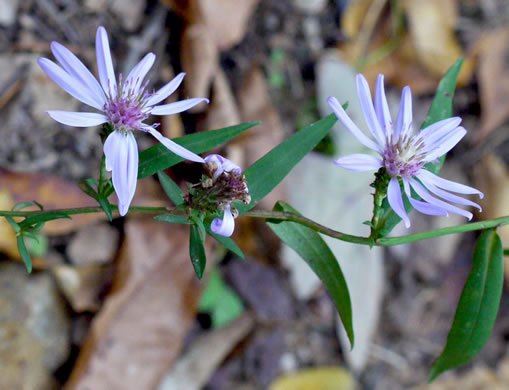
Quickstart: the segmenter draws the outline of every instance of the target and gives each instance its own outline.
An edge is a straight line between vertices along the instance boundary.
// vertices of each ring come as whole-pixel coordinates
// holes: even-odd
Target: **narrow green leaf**
[[[204,245],[204,241],[201,236],[200,229],[197,225],[194,224],[190,226],[190,246],[189,250],[192,264],[198,279],[202,279],[206,264],[206,257]]]
[[[33,206],[34,204],[31,202],[19,202],[13,206],[12,210],[15,211],[20,210],[24,208]]]
[[[59,213],[53,212],[48,211],[47,213],[36,215],[29,217],[22,221],[19,225],[22,230],[29,227],[40,223],[58,219],[72,219],[69,215],[63,213]]]
[[[190,224],[192,223],[187,216],[183,216],[170,214],[165,214],[154,217],[154,219],[162,222],[174,224]]]
[[[348,336],[352,347],[354,346],[354,336],[352,320],[352,306],[348,288],[341,269],[338,262],[329,247],[318,233],[309,228],[294,222],[285,222],[277,223],[267,222],[269,226],[280,239],[299,254],[326,286],[334,301],[338,310],[339,314]],[[286,203],[279,201],[274,208],[274,211],[289,212],[299,214],[296,210]]]
[[[297,132],[263,156],[245,171],[246,178],[252,200],[249,205],[237,204],[236,207],[241,215],[255,206],[263,198],[269,193],[284,179],[297,163],[301,161],[304,156],[314,149],[317,144],[327,135],[337,119],[334,113],[320,120]]]
[[[19,233],[21,229],[19,225],[12,217],[8,216],[5,217],[5,218],[12,227],[16,233]]]
[[[226,248],[244,260],[245,256],[242,251],[237,245],[234,240],[228,237],[222,236],[212,232],[209,225],[206,225],[206,227],[207,233]]]
[[[25,231],[23,234],[27,248],[30,254],[37,257],[41,257],[45,256],[48,250],[49,243],[47,237],[41,233],[36,231],[32,232],[33,231]]]
[[[250,128],[257,125],[260,122],[246,122],[238,125],[216,130],[193,134],[175,139],[173,141],[191,151],[198,154],[203,153],[239,135]],[[169,150],[164,146],[160,144],[152,147],[140,153],[139,160],[139,166],[138,179],[155,174],[157,172],[170,167],[184,160]]]
[[[452,116],[452,104],[456,85],[456,81],[461,69],[464,60],[461,57],[448,71],[439,84],[431,106],[427,116],[420,129],[422,129],[434,123]],[[398,223],[401,222],[401,218],[392,210],[386,197],[383,202],[382,207],[382,213],[378,224],[374,229],[377,233],[377,237],[383,237],[389,234]],[[426,165],[426,168],[437,175],[445,159],[445,155],[440,158],[440,164],[431,163]],[[410,212],[412,209],[404,194],[406,212]],[[413,196],[417,199],[421,199],[417,196]]]
[[[99,195],[97,199],[98,202],[101,207],[105,213],[109,221],[112,222],[112,210],[111,205],[105,196],[101,195]]]
[[[219,271],[215,268],[211,273],[199,302],[199,310],[203,312],[207,312],[211,314],[213,328],[221,328],[237,318],[243,313],[244,309],[242,302],[234,290],[229,287],[224,281]]]
[[[487,341],[493,328],[498,311],[502,292],[504,279],[502,242],[494,229],[490,229],[482,232],[476,244],[473,259],[473,265],[461,295],[453,322],[447,338],[446,346],[439,357],[433,363],[429,378],[430,382],[445,371],[467,363],[479,353]]]
[[[84,181],[79,182],[78,186],[84,193],[88,195],[94,199],[97,199],[97,193],[96,191],[87,180],[82,180]]]
[[[158,171],[157,173],[159,181],[164,191],[168,197],[176,206],[180,206],[184,203],[183,194],[179,186],[167,175],[162,171]]]
[[[18,250],[29,274],[30,273],[32,272],[32,263],[29,252],[28,251],[25,245],[24,239],[20,234],[17,238],[17,242]]]

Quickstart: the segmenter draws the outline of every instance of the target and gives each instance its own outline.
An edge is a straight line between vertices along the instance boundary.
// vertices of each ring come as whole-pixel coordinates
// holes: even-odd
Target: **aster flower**
[[[202,158],[165,137],[154,128],[158,125],[151,126],[142,122],[152,115],[168,115],[182,112],[208,100],[204,98],[192,98],[168,104],[158,105],[178,88],[186,74],[181,73],[156,92],[147,92],[148,80],[144,82],[145,77],[154,63],[155,55],[149,52],[130,72],[125,79],[121,73],[117,81],[114,71],[107,33],[104,27],[99,27],[96,36],[96,53],[99,78],[99,82],[78,58],[64,46],[56,42],[52,42],[51,49],[59,65],[46,58],[39,58],[38,64],[49,77],[73,97],[100,112],[91,112],[46,111],[53,119],[63,124],[76,127],[87,127],[109,123],[115,129],[107,138],[104,144],[106,170],[112,172],[113,185],[119,200],[118,204],[120,215],[126,214],[135,192],[138,172],[138,150],[133,131],[138,130],[149,133],[172,152],[185,159],[197,162],[205,162]]]
[[[237,210],[231,207],[231,203],[236,200],[240,200],[247,204],[251,201],[244,175],[242,175],[241,168],[230,160],[223,157],[217,154],[213,154],[205,157],[205,166],[212,181],[212,183],[207,184],[209,198],[213,198],[218,210],[223,210],[223,219],[216,218],[212,221],[211,230],[217,234],[228,237],[233,234],[235,224],[234,219],[238,214]]]
[[[455,117],[439,121],[414,134],[412,119],[412,107],[411,92],[408,86],[403,89],[401,104],[395,125],[391,118],[384,89],[384,79],[382,74],[377,79],[374,106],[371,96],[370,88],[364,77],[360,73],[357,77],[357,86],[360,104],[368,127],[374,140],[363,133],[348,116],[335,97],[329,97],[328,103],[340,121],[359,142],[380,155],[356,154],[344,156],[335,161],[338,166],[354,171],[368,171],[384,168],[391,178],[387,190],[388,202],[396,214],[401,217],[408,229],[410,221],[405,210],[399,178],[401,179],[404,192],[413,208],[424,214],[446,216],[450,213],[461,215],[471,219],[473,214],[453,204],[476,207],[481,210],[478,204],[454,194],[478,194],[481,199],[484,195],[474,188],[441,178],[426,169],[426,163],[437,162],[439,158],[451,150],[466,134],[466,130],[460,126],[461,118]],[[412,199],[411,188],[422,200]]]

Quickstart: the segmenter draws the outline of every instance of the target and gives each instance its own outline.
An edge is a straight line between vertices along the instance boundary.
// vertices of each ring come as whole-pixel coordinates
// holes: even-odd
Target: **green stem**
[[[347,242],[371,246],[375,243],[371,238],[352,235],[347,234],[333,230],[324,226],[305,217],[288,212],[278,212],[256,211],[250,211],[241,215],[257,218],[261,218],[269,220],[295,222],[319,232],[337,239]]]
[[[27,211],[6,211],[0,210],[0,217],[29,217],[39,215],[44,215],[61,214],[72,215],[94,213],[103,211],[101,207],[87,207],[60,209],[49,210]],[[129,209],[130,212],[147,213],[164,213],[171,212],[172,209],[164,207],[149,207],[131,206]],[[118,210],[118,206],[112,205],[111,206],[113,210]]]
[[[250,211],[243,214],[245,216],[275,221],[283,221],[294,222],[310,228],[318,232],[336,239],[347,242],[364,245],[381,247],[399,245],[446,235],[499,227],[509,224],[509,216],[502,217],[486,221],[477,222],[444,228],[413,234],[395,237],[385,237],[376,239],[343,233],[329,228],[302,216],[287,212],[255,211]],[[102,207],[83,207],[79,208],[73,208],[49,210],[29,211],[4,211],[0,210],[0,217],[29,217],[39,215],[45,215],[60,214],[72,215],[102,212]],[[152,214],[171,213],[175,209],[164,207],[149,207],[131,206],[129,210],[132,213],[143,213]],[[118,210],[117,206],[111,205],[113,210]],[[509,251],[504,252],[507,255]]]

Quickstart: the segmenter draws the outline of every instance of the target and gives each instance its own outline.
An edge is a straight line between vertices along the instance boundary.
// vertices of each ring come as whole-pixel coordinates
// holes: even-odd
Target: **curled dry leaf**
[[[121,248],[118,268],[115,274],[113,288],[102,309],[94,320],[85,344],[82,349],[69,381],[65,386],[65,390],[135,390],[156,388],[163,374],[178,356],[184,337],[191,326],[194,318],[200,288],[189,260],[187,226],[166,224],[152,220],[136,219],[132,218],[125,226],[126,238]],[[207,240],[206,249],[210,256],[210,247]]]
[[[15,204],[16,203],[23,201],[31,201],[35,200],[40,203],[48,210],[59,208],[86,207],[93,207],[97,206],[97,202],[80,190],[77,184],[71,182],[55,176],[27,173],[17,173],[0,170],[0,191],[7,191]],[[46,223],[43,230],[46,234],[53,235],[63,234],[74,231],[91,222],[107,218],[103,213],[93,213],[72,216],[72,219],[60,219]],[[34,208],[28,208],[25,210],[40,210],[34,206]]]
[[[475,141],[479,142],[496,128],[502,124],[509,116],[509,62],[507,61],[509,54],[509,28],[507,27],[488,33],[479,41],[479,79],[481,106],[482,110],[481,123],[481,128],[475,137]]]
[[[484,193],[484,198],[478,201],[483,209],[483,213],[478,213],[478,218],[482,220],[488,220],[502,216],[509,215],[509,180],[509,173],[504,162],[497,157],[491,154],[487,155],[476,164],[474,170],[474,186]],[[509,226],[502,226],[497,231],[502,241],[504,248],[509,247]],[[509,257],[505,257],[505,278],[509,281]]]

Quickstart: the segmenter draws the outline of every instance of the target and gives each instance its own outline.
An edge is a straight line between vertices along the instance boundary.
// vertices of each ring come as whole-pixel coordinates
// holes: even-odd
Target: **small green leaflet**
[[[23,261],[26,267],[28,273],[32,273],[32,263],[29,252],[28,251],[25,244],[23,237],[21,235],[17,235],[17,244],[18,250]]]
[[[237,245],[234,240],[231,239],[231,238],[219,235],[212,232],[209,225],[205,224],[206,228],[208,234],[213,237],[216,241],[223,245],[226,248],[244,260],[245,256],[242,251]]]
[[[221,129],[192,134],[172,140],[176,143],[195,153],[199,154],[207,151],[239,135],[250,128],[257,125],[260,122],[249,122]],[[184,160],[169,150],[164,146],[160,144],[152,147],[140,153],[139,160],[139,164],[138,179],[155,174],[157,172],[170,167]]]
[[[200,229],[195,223],[190,226],[190,244],[189,251],[192,264],[198,279],[202,279],[206,264],[206,257],[204,245],[204,241],[205,237],[202,238],[201,234]]]
[[[434,123],[452,116],[452,104],[456,85],[456,81],[461,69],[464,60],[461,58],[450,68],[439,84],[434,98],[428,114],[421,128],[424,128]],[[377,226],[372,229],[376,232],[375,237],[384,237],[390,233],[393,229],[401,220],[392,210],[386,198],[383,202],[381,217]],[[445,156],[440,157],[440,164],[427,164],[426,168],[437,175],[440,170],[441,166],[445,160]],[[405,200],[405,208],[408,213],[412,208],[404,195],[403,197]]]
[[[158,171],[157,173],[159,181],[169,199],[177,206],[183,205],[184,201],[180,187],[167,175],[162,171]]]
[[[309,228],[294,222],[279,222],[275,223],[268,220],[268,225],[279,238],[287,245],[297,252],[301,257],[311,268],[326,286],[335,303],[352,347],[354,346],[354,335],[352,319],[352,306],[348,288],[341,269],[338,262],[330,249],[320,235],[315,231]],[[274,211],[283,212],[291,212],[295,214],[300,215],[296,210],[286,203],[279,201],[274,208]]]
[[[502,242],[494,229],[490,229],[482,232],[476,244],[473,259],[473,265],[461,295],[453,322],[447,338],[447,343],[441,354],[434,362],[429,376],[430,383],[443,372],[469,362],[479,353],[487,341],[494,325],[499,308],[504,279]]]
[[[266,154],[257,161],[244,172],[247,180],[250,195],[252,199],[250,205],[236,204],[239,214],[243,214],[255,206],[262,199],[275,188],[302,159],[306,155],[313,150],[318,143],[327,135],[337,119],[334,113],[314,123],[303,129],[298,131]]]

